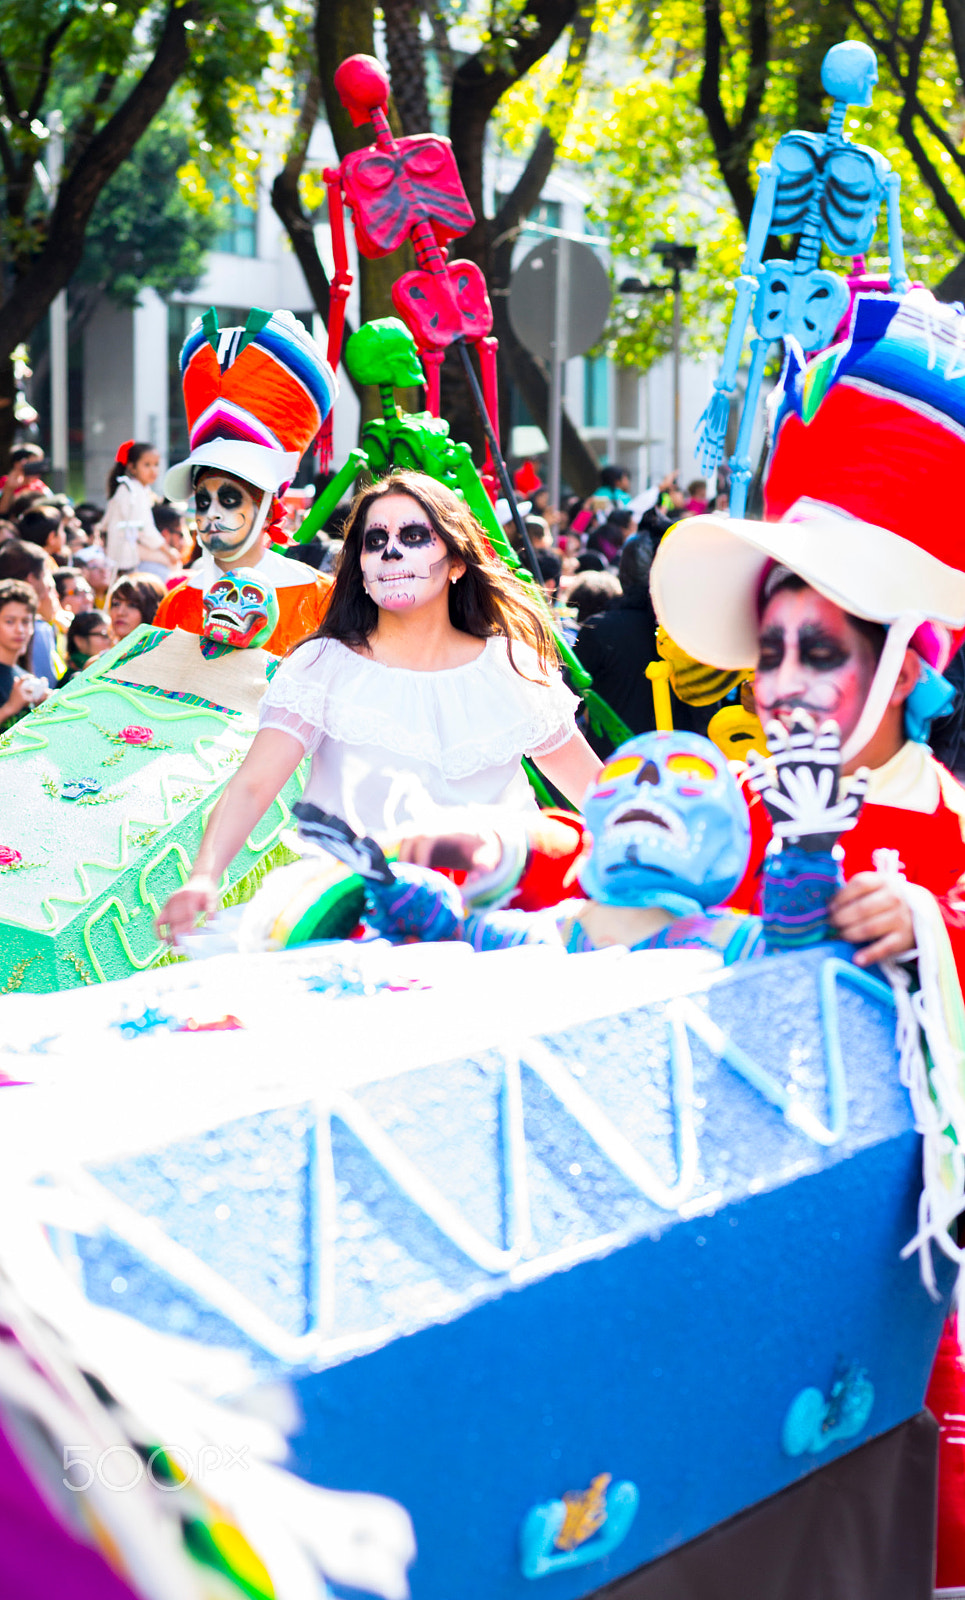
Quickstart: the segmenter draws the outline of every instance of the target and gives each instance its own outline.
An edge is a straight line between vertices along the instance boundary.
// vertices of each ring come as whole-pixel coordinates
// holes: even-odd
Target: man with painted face
[[[292,561],[269,548],[273,527],[260,512],[266,492],[226,472],[203,468],[196,479],[194,492],[201,557],[162,602],[155,621],[158,625],[200,634],[203,630],[203,596],[219,574],[241,567],[255,570],[277,594],[278,620],[266,648],[281,656],[316,629],[325,615],[333,580],[300,562]],[[268,491],[268,511],[275,515],[281,508]],[[182,469],[173,468],[166,481],[170,494],[172,478]]]
[[[201,555],[159,607],[156,624],[201,634],[203,622],[202,597],[219,575],[237,568],[254,569],[277,596],[278,620],[265,648],[282,656],[318,628],[327,610],[333,580],[303,563],[284,558],[269,546],[286,540],[280,529],[281,496],[330,408],[338,385],[313,339],[290,313],[252,311],[244,328],[219,330],[213,310],[192,327],[180,356],[192,451],[188,458],[169,469],[164,486],[170,499],[185,500],[194,495]]]
[[[790,354],[774,419],[774,442],[764,487],[765,523],[697,516],[667,533],[654,562],[650,584],[657,616],[678,646],[698,660],[726,670],[753,668],[755,700],[773,750],[802,711],[840,726],[844,773],[869,768],[866,801],[856,827],[843,838],[844,885],[830,905],[837,933],[855,945],[858,964],[917,958],[923,984],[915,1001],[926,1018],[937,996],[949,1017],[961,1003],[940,953],[947,934],[961,983],[965,980],[965,791],[934,758],[926,743],[930,722],[948,709],[952,693],[940,674],[965,630],[965,538],[960,517],[933,512],[935,482],[960,481],[965,465],[965,316],[921,291],[902,296],[858,297],[850,339],[805,365],[799,353]],[[947,1323],[925,1402],[940,1424],[936,1591],[961,1593],[965,1584],[965,1519],[958,1418],[965,1412],[965,1384],[955,1320]],[[749,870],[732,904],[754,905],[771,830],[763,805],[751,803],[754,837]]]
[[[854,958],[862,966],[913,952],[915,937],[907,896],[895,871],[881,871],[884,849],[906,880],[931,892],[950,936],[961,979],[965,972],[965,791],[933,758],[925,742],[931,719],[946,710],[952,694],[940,673],[965,623],[965,544],[956,524],[922,515],[936,473],[965,468],[965,383],[954,367],[965,319],[918,290],[908,296],[859,299],[852,338],[805,369],[791,361],[776,419],[775,444],[765,485],[766,514],[783,520],[760,523],[697,516],[667,534],[653,563],[652,590],[657,616],[676,643],[696,658],[725,669],[755,668],[754,695],[761,721],[787,728],[798,711],[839,726],[844,774],[871,769],[866,801],[858,824],[843,841],[845,884],[832,905],[832,920],[840,936],[860,947]],[[765,809],[752,803],[755,837],[749,871],[734,903],[753,906],[770,826]]]

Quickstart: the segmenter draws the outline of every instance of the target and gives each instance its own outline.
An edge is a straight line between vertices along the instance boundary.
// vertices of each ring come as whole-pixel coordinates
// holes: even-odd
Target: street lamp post
[[[55,296],[50,308],[50,335],[51,476],[54,492],[63,493],[67,490],[68,468],[68,319],[67,293],[65,288]],[[64,151],[64,120],[61,112],[57,110],[50,113],[46,122],[50,130],[50,146],[48,166],[51,182],[51,210],[55,204],[62,174]]]
[[[682,271],[694,269],[697,256],[697,247],[672,241],[656,241],[652,247],[652,253],[660,258],[664,267],[672,271],[671,285],[673,298],[673,471],[679,470],[680,460],[680,367]]]

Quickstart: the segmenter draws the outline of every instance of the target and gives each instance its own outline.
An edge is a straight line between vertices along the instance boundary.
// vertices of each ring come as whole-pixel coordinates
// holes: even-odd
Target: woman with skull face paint
[[[214,811],[190,882],[170,900],[159,922],[170,938],[189,930],[198,915],[212,910],[219,876],[304,755],[313,757],[304,799],[345,819],[358,833],[391,835],[414,825],[436,826],[446,814],[469,807],[500,808],[495,814],[535,815],[535,801],[520,762],[525,753],[562,792],[578,802],[601,765],[574,726],[576,699],[562,684],[548,622],[525,588],[490,552],[481,530],[459,497],[420,473],[398,472],[359,494],[351,511],[329,612],[317,635],[294,651],[273,679],[262,706],[260,731],[245,762]]]

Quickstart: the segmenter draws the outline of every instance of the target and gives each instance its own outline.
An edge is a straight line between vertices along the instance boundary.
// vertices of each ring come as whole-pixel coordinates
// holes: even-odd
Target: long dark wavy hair
[[[506,637],[511,664],[513,641],[525,643],[536,652],[542,673],[549,673],[559,664],[550,624],[536,596],[492,553],[484,531],[463,501],[452,491],[424,474],[400,469],[361,491],[354,500],[344,527],[344,540],[328,611],[314,638],[335,638],[351,647],[364,649],[377,626],[379,609],[364,588],[361,566],[362,541],[367,513],[374,501],[391,494],[407,494],[419,504],[451,556],[465,564],[465,574],[448,589],[449,615],[454,627],[475,638]]]

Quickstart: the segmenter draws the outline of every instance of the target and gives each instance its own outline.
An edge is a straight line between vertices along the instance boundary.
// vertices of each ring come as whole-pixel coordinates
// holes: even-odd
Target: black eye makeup
[[[399,545],[407,549],[423,548],[431,544],[435,531],[425,523],[407,523],[400,528],[395,536]],[[368,552],[376,552],[385,548],[390,541],[388,529],[374,526],[366,530],[363,539],[363,549]]]
[[[839,638],[819,627],[804,625],[797,636],[798,659],[802,668],[818,672],[835,672],[851,658],[851,651]],[[784,631],[778,628],[769,628],[761,632],[757,671],[763,673],[777,670],[783,662],[786,651],[786,641]]]
[[[784,659],[785,647],[785,638],[783,630],[773,627],[763,630],[759,642],[759,652],[757,670],[761,672],[775,671],[780,666]]]
[[[818,671],[834,671],[843,665],[850,657],[851,652],[841,640],[823,629],[805,625],[800,631],[798,643],[799,655],[802,665]]]
[[[236,510],[243,504],[243,491],[235,485],[223,484],[212,494],[211,490],[202,486],[196,491],[195,498],[196,509],[201,513],[208,512],[213,503],[217,503],[222,510]]]

